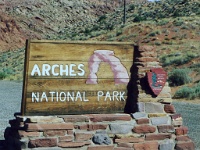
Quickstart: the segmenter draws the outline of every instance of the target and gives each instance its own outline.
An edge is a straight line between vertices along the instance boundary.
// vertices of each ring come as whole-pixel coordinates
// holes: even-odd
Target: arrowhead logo
[[[152,68],[147,74],[149,86],[150,86],[152,90],[155,95],[159,95],[159,94],[162,90],[165,85],[167,77],[167,72],[166,72],[161,68]]]

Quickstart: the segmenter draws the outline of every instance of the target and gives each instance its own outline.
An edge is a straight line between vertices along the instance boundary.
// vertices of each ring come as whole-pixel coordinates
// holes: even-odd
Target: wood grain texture
[[[68,114],[102,113],[112,113],[123,112],[127,96],[127,86],[130,76],[130,69],[133,64],[133,43],[122,43],[114,42],[116,43],[102,42],[75,42],[53,41],[39,41],[36,40],[32,41],[28,41],[26,49],[25,74],[23,93],[22,107],[21,111],[23,115],[45,115]],[[69,93],[75,96],[66,95]],[[92,83],[88,81],[92,79]],[[65,69],[64,73],[61,72]],[[96,83],[93,83],[94,79]]]

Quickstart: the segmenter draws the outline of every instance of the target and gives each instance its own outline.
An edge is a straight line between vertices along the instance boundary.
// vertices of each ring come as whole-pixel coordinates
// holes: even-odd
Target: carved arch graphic
[[[111,69],[114,75],[115,83],[116,84],[127,84],[129,81],[129,76],[126,69],[122,64],[119,59],[115,56],[114,57],[114,52],[111,50],[95,50],[93,55],[90,57],[89,62],[89,70],[90,72],[88,78],[86,82],[86,84],[98,84],[98,78],[96,74],[97,74],[99,67],[101,62],[107,62],[111,67]]]

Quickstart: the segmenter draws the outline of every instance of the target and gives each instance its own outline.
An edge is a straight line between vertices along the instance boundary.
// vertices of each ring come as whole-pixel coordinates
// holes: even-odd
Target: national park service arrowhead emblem
[[[149,86],[150,86],[152,90],[155,95],[159,95],[159,94],[162,90],[165,85],[167,78],[167,72],[166,72],[161,68],[152,68],[147,74]]]

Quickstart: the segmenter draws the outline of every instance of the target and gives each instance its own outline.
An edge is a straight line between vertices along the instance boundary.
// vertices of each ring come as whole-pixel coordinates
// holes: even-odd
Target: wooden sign
[[[22,114],[27,115],[46,115],[75,114],[98,113],[110,113],[123,112],[127,96],[127,85],[129,81],[130,73],[130,69],[133,63],[133,50],[134,48],[132,43],[118,43],[100,42],[96,43],[92,42],[74,42],[52,41],[28,41],[26,51],[25,76],[24,82],[22,106]]]
[[[152,68],[150,72],[147,73],[149,85],[150,86],[152,90],[155,95],[159,95],[159,94],[162,90],[165,85],[167,77],[167,72],[164,71],[163,68]]]

